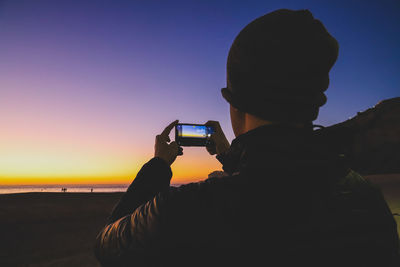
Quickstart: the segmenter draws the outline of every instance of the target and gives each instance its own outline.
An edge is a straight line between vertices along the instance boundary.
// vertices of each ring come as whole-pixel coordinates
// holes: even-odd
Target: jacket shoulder
[[[362,209],[366,211],[368,210],[370,211],[380,209],[385,206],[386,206],[386,202],[380,189],[378,186],[372,183],[354,170],[350,170],[346,175],[340,178],[334,186],[332,190],[331,199],[331,203],[341,206],[345,210],[349,210],[353,211]]]
[[[366,189],[369,188],[377,188],[376,186],[372,184],[369,180],[366,179],[354,170],[350,169],[347,175],[344,176],[339,180],[338,185],[344,187],[353,188],[362,187]]]

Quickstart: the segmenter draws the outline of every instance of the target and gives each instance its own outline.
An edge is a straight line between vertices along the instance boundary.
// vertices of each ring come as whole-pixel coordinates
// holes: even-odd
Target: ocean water
[[[88,193],[92,192],[96,193],[103,192],[125,192],[130,184],[112,184],[108,185],[100,184],[82,185],[70,184],[65,184],[63,185],[0,185],[0,194],[12,194],[16,193],[39,192],[55,192],[64,193],[62,189],[66,188],[65,193]]]
[[[17,193],[40,192],[45,192],[68,193],[89,193],[94,192],[92,193],[109,192],[125,192],[129,186],[129,184],[106,184],[108,185],[100,184],[90,184],[86,185],[68,184],[62,185],[0,185],[0,194],[13,194]],[[171,184],[171,186],[178,186],[181,184]],[[65,192],[61,189],[66,188]]]

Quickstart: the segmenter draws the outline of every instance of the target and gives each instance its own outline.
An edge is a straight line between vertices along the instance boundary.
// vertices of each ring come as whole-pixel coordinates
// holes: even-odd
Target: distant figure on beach
[[[95,246],[95,255],[103,266],[318,266],[399,266],[399,242],[396,223],[380,190],[351,169],[346,158],[325,141],[323,129],[315,130],[312,122],[317,118],[319,109],[327,100],[325,93],[329,84],[329,73],[337,59],[339,46],[336,40],[310,11],[280,9],[258,18],[247,25],[236,37],[230,49],[227,61],[227,86],[221,90],[223,98],[230,104],[230,117],[235,138],[230,145],[217,121],[206,122],[216,128],[207,151],[222,163],[224,174],[213,173],[206,181],[174,187],[169,186],[172,175],[170,166],[183,151],[175,141],[171,142],[168,135],[178,121],[169,124],[156,138],[154,158],[145,164],[110,215],[108,223],[98,234]]]
[[[91,194],[93,192],[93,188],[91,188]]]
[[[67,188],[62,188],[61,191],[65,193],[67,190]]]

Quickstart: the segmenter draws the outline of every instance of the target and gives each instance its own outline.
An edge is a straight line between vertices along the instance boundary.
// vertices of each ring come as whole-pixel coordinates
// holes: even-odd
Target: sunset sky
[[[220,94],[220,88],[225,87],[226,59],[232,41],[243,27],[257,17],[280,8],[309,9],[338,41],[340,46],[338,61],[332,70],[327,104],[321,108],[319,118],[315,123],[327,126],[343,121],[385,99],[400,96],[400,0],[352,1],[250,1],[153,1],[25,0],[0,0],[0,184],[65,183],[129,183],[143,164],[153,157],[154,139],[172,120],[178,119],[183,123],[203,123],[209,120],[219,120],[230,142],[234,137],[229,120],[229,107]],[[222,168],[214,156],[210,156],[204,148],[184,148],[184,153],[172,166],[174,184],[205,179],[208,173]]]

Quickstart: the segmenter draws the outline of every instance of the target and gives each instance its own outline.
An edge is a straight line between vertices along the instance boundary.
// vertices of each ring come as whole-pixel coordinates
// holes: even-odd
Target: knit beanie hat
[[[227,62],[227,87],[222,89],[222,95],[229,103],[240,110],[257,116],[266,120],[278,122],[311,122],[317,118],[320,105],[324,105],[327,99],[324,93],[329,84],[329,72],[337,59],[339,46],[335,38],[331,36],[320,21],[315,19],[310,11],[306,10],[295,11],[286,9],[280,9],[255,19],[242,30],[235,39],[230,49]]]

